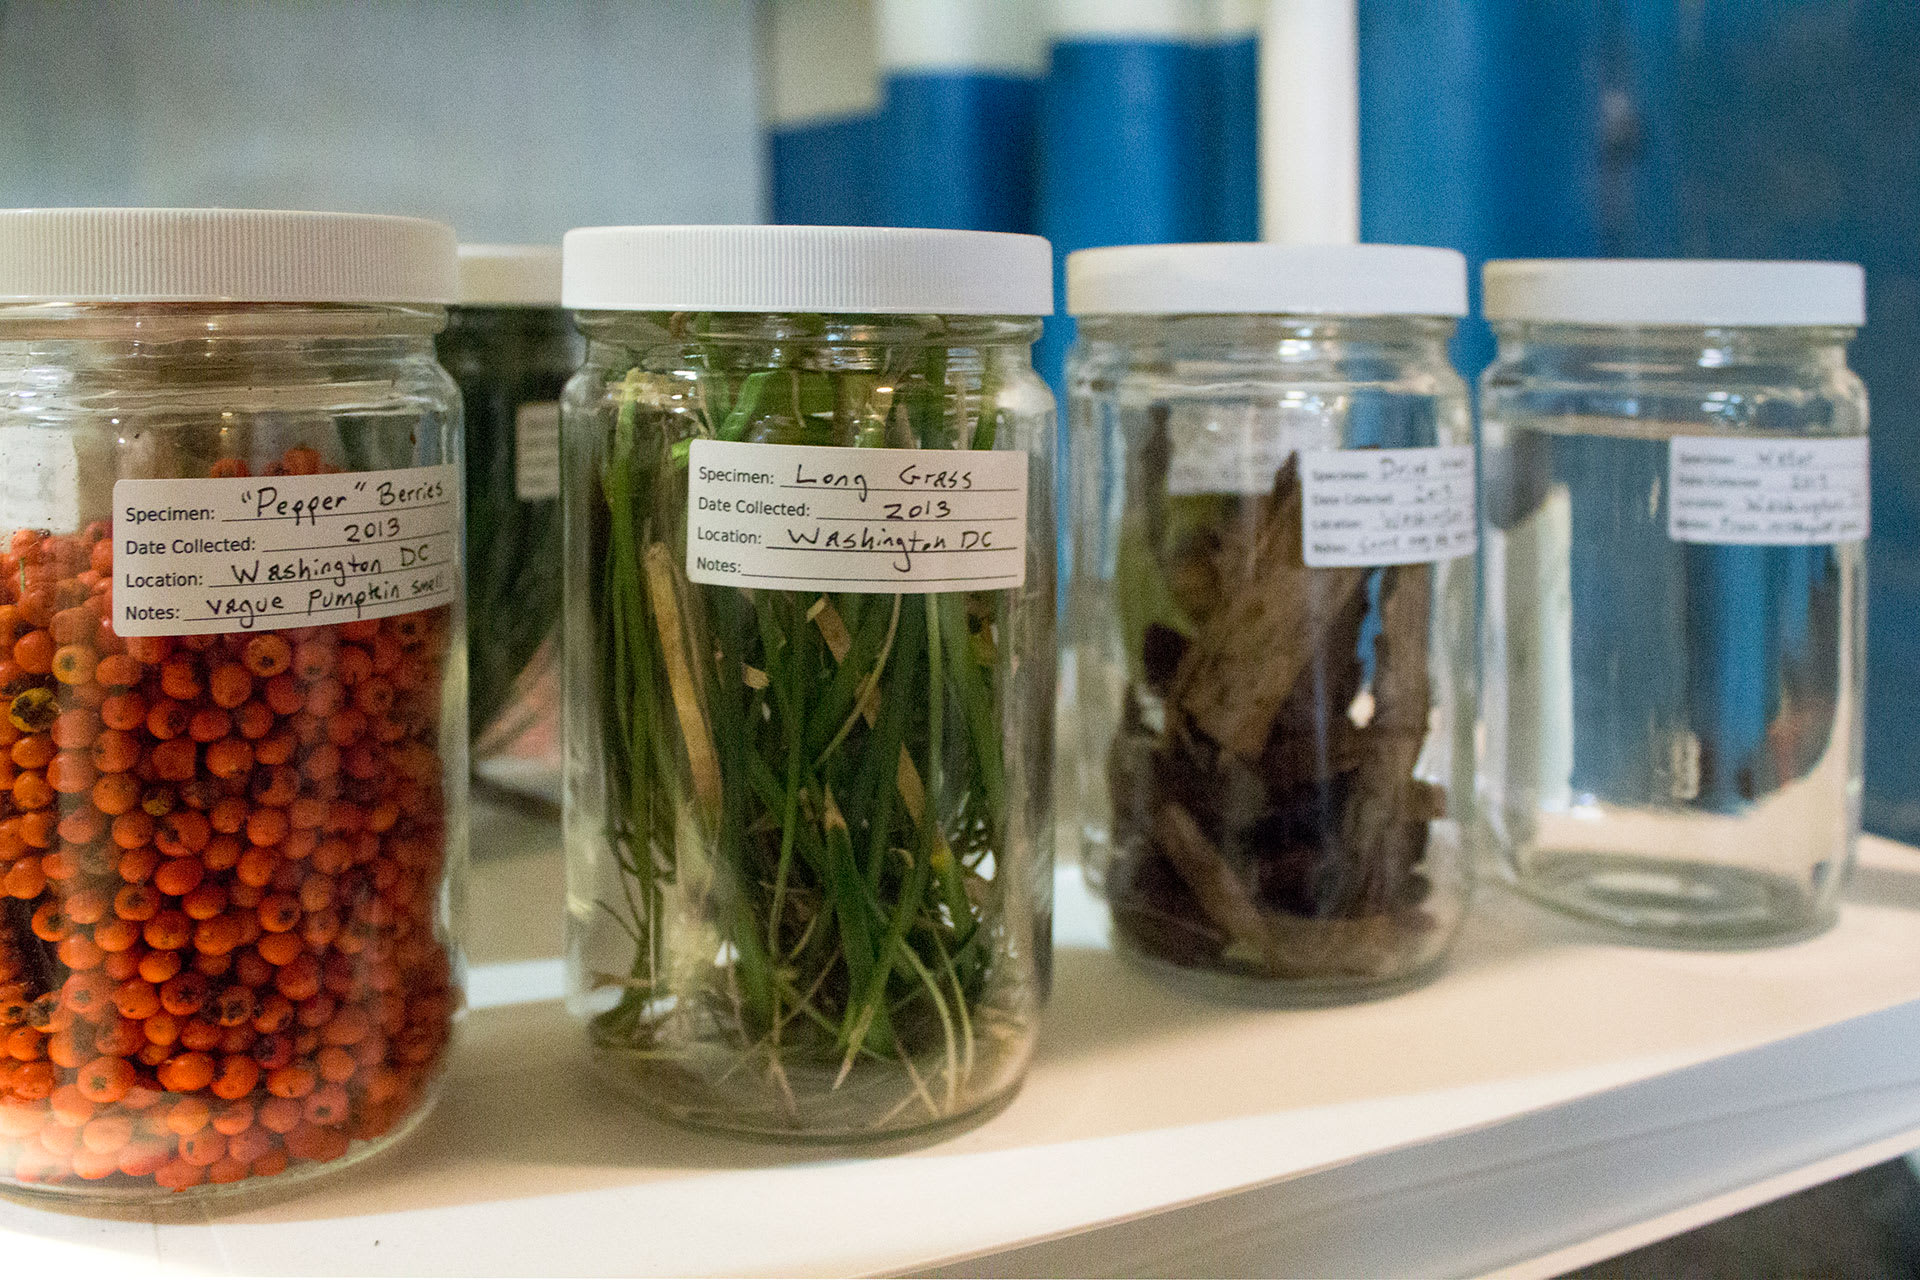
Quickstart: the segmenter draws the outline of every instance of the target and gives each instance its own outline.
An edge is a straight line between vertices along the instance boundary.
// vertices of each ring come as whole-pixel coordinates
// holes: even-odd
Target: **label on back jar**
[[[1866,436],[1802,440],[1711,436],[1672,438],[1669,445],[1669,537],[1678,542],[1738,545],[1819,545],[1862,540],[1869,536],[1869,446]]]
[[[1307,567],[1364,567],[1437,562],[1473,554],[1477,542],[1473,450],[1469,444],[1385,449],[1309,450],[1301,453],[1302,555]]]
[[[297,476],[119,481],[114,486],[113,557],[113,627],[122,636],[193,635],[325,625],[410,612],[453,603],[458,591],[458,470],[450,464],[397,470]]]
[[[1228,495],[1255,496],[1273,493],[1278,473],[1296,452],[1338,444],[1338,422],[1326,409],[1318,404],[1228,404],[1174,405],[1168,415],[1166,428],[1170,453],[1165,484],[1169,496]]]
[[[1015,588],[1025,583],[1028,458],[1025,451],[866,449],[693,440],[689,457],[687,574],[696,583],[782,589],[883,593],[927,593]]]
[[[523,503],[556,499],[560,492],[559,406],[555,401],[522,403],[515,409],[515,485],[517,499]]]

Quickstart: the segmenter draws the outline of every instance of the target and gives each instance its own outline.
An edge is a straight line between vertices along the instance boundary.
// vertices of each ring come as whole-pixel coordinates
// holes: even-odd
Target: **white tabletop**
[[[1920,1145],[1920,851],[1869,838],[1838,927],[1818,938],[1767,951],[1686,952],[1618,945],[1488,887],[1481,895],[1450,969],[1430,987],[1374,1003],[1311,1011],[1257,1011],[1200,1003],[1162,989],[1109,954],[1102,910],[1067,867],[1059,874],[1056,982],[1035,1070],[1017,1100],[986,1123],[930,1146],[878,1156],[742,1143],[677,1131],[601,1093],[585,1070],[580,1035],[557,1001],[560,873],[553,829],[489,809],[476,822],[473,1003],[442,1106],[403,1147],[293,1200],[193,1222],[103,1221],[0,1202],[0,1255],[18,1275],[113,1260],[118,1274],[743,1274],[892,1273],[948,1267],[972,1273],[1554,1273]]]

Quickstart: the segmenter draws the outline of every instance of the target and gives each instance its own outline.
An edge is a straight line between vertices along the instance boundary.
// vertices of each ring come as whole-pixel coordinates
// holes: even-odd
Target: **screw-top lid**
[[[1216,243],[1128,246],[1080,250],[1067,256],[1067,304],[1072,315],[1286,314],[1463,316],[1466,311],[1466,264],[1463,255],[1450,249],[1409,246],[1336,244]]]
[[[1864,271],[1851,263],[1717,260],[1648,260],[1508,260],[1486,262],[1483,275],[1483,310],[1487,319],[1600,325],[1703,326],[1860,326],[1865,320]]]
[[[0,210],[0,302],[449,303],[455,295],[455,234],[450,226],[421,219],[374,215],[232,209],[77,208]]]
[[[576,310],[874,313],[879,314],[1044,315],[1052,312],[1051,248],[1046,240],[1031,235],[930,229],[743,225],[735,226],[636,226],[575,229],[564,236],[563,305]]]
[[[558,308],[561,304],[561,249],[553,245],[463,244],[458,247],[459,305],[474,307],[521,307]]]

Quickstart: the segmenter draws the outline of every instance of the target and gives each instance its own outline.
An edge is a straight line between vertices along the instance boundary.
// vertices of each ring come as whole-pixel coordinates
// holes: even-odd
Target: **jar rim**
[[[0,299],[0,341],[37,340],[131,340],[155,342],[186,339],[381,337],[430,336],[446,327],[449,308],[435,303],[274,303],[106,301],[32,302]]]

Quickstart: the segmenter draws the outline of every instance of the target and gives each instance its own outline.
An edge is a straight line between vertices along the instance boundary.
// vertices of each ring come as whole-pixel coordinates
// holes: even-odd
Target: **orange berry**
[[[275,1096],[260,1103],[257,1110],[257,1122],[261,1128],[273,1133],[286,1135],[302,1122],[303,1107],[301,1102],[293,1099]]]
[[[22,774],[13,782],[12,793],[14,804],[22,810],[33,810],[44,809],[53,802],[55,792],[41,773],[27,772]]]
[[[8,897],[25,900],[37,898],[46,886],[47,878],[42,867],[37,859],[23,859],[12,866],[0,882],[0,887]]]
[[[57,680],[64,684],[71,685],[84,684],[93,677],[97,661],[96,655],[91,647],[77,644],[70,644],[58,649],[51,661],[51,671]]]
[[[194,777],[196,769],[197,744],[189,738],[176,738],[155,744],[149,756],[155,776],[164,781],[182,782]]]
[[[141,979],[156,986],[171,979],[181,971],[183,963],[177,949],[160,949],[151,951],[140,959],[138,972]],[[151,947],[152,921],[143,933]],[[179,913],[172,913],[175,918],[184,919]]]
[[[92,936],[94,943],[105,953],[111,954],[126,951],[140,941],[142,931],[140,922],[116,918],[95,925]]]
[[[52,636],[44,630],[34,630],[23,635],[14,643],[12,652],[14,661],[24,671],[30,674],[50,674],[57,647]]]
[[[206,1180],[206,1170],[179,1157],[169,1161],[152,1175],[156,1184],[168,1190],[183,1191],[199,1185]]]
[[[88,748],[102,728],[98,716],[91,708],[77,707],[60,712],[50,728],[50,736],[56,747],[64,749]]]
[[[117,817],[131,810],[138,802],[140,787],[138,780],[125,772],[110,772],[99,778],[92,789],[91,797],[96,808],[104,814]]]
[[[142,979],[131,979],[120,984],[113,997],[115,1007],[122,1017],[138,1022],[161,1013],[161,1006],[155,983]]]
[[[203,744],[214,742],[228,735],[232,728],[232,717],[228,712],[217,707],[202,707],[192,713],[189,719],[187,735],[197,742]]]
[[[256,846],[265,847],[276,845],[286,838],[290,827],[285,810],[270,808],[262,808],[254,811],[247,821],[247,835],[250,842]]]
[[[202,1128],[192,1133],[181,1137],[179,1144],[179,1158],[188,1163],[204,1167],[213,1164],[227,1153],[227,1137],[210,1128]]]
[[[82,1092],[77,1085],[70,1084],[56,1088],[48,1100],[53,1118],[63,1125],[77,1130],[97,1113],[98,1106]],[[73,1138],[77,1145],[77,1132]]]
[[[249,640],[243,652],[243,660],[246,670],[256,677],[272,678],[287,670],[292,660],[292,649],[284,639],[276,635],[262,635]]]
[[[208,679],[208,692],[213,702],[220,707],[230,709],[236,708],[246,702],[252,693],[252,677],[246,668],[237,663],[227,663],[213,669]]]
[[[132,1065],[122,1057],[100,1057],[79,1068],[76,1085],[84,1097],[95,1103],[110,1104],[121,1100],[136,1082],[136,1073]]]
[[[243,738],[228,737],[215,742],[207,748],[205,764],[207,771],[216,777],[225,779],[242,777],[250,772],[254,763],[254,753],[251,744]]]
[[[195,927],[194,946],[197,951],[210,956],[225,956],[241,944],[244,928],[238,916],[223,914],[201,922]]]
[[[153,738],[163,741],[173,740],[188,732],[191,724],[192,713],[185,703],[168,698],[162,698],[155,701],[147,711],[144,722],[148,732]]]
[[[112,695],[104,699],[99,709],[101,720],[108,728],[125,731],[136,729],[146,723],[148,716],[146,701],[137,692]]]
[[[277,967],[284,966],[303,952],[305,943],[297,932],[270,932],[255,945],[259,953],[268,963]]]
[[[255,1107],[251,1102],[242,1099],[232,1101],[215,1112],[212,1119],[212,1126],[218,1131],[233,1139],[253,1128],[255,1120]],[[271,1143],[262,1132],[260,1140]],[[230,1142],[230,1149],[236,1148],[238,1144]],[[262,1146],[261,1152],[268,1148]]]
[[[139,740],[132,733],[116,729],[104,729],[92,740],[90,757],[96,769],[105,774],[122,773],[132,769],[138,763],[140,750]]]
[[[188,657],[177,657],[166,662],[161,669],[160,688],[168,697],[184,702],[189,702],[198,698],[202,691],[202,683],[193,662]]]
[[[108,654],[101,658],[95,669],[95,679],[100,685],[112,687],[127,687],[137,684],[142,677],[141,664],[129,654]]]
[[[169,1092],[190,1093],[207,1087],[215,1077],[215,1061],[209,1054],[202,1052],[188,1052],[169,1059],[159,1070],[159,1081]]]
[[[138,883],[125,885],[116,895],[114,901],[114,911],[121,920],[143,922],[153,919],[160,909],[160,895],[150,886]]]
[[[132,810],[116,816],[111,827],[111,838],[116,845],[124,849],[138,848],[149,844],[154,837],[155,825],[153,817],[142,810]]]
[[[244,1098],[253,1091],[261,1075],[260,1068],[251,1058],[238,1054],[228,1056],[222,1060],[219,1073],[211,1084],[211,1090],[216,1096],[228,1101],[236,1101]]]

